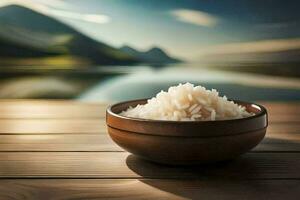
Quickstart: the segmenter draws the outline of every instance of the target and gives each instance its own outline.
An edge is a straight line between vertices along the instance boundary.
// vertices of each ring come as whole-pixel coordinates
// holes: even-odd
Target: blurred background
[[[138,98],[149,97],[172,85],[189,81],[195,84],[201,84],[209,89],[214,88],[231,98],[253,101],[261,100],[286,101],[300,100],[300,3],[296,0],[221,0],[184,0],[180,1],[166,0],[141,1],[137,0],[0,0],[0,98],[5,99],[25,98],[64,99],[74,99],[82,101],[117,101]]]

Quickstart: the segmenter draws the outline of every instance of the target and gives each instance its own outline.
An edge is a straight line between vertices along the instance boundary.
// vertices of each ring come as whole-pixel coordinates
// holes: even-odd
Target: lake
[[[211,69],[207,67],[199,67],[202,65],[196,64],[184,64],[169,65],[168,67],[158,68],[146,66],[128,67],[102,67],[98,69],[109,71],[116,71],[120,70],[127,74],[110,77],[112,76],[107,76],[105,79],[100,81],[95,85],[79,95],[77,99],[81,101],[119,101],[140,98],[147,98],[153,96],[161,90],[166,90],[169,86],[176,85],[179,83],[190,82],[195,84],[204,86],[209,89],[214,88],[218,90],[223,96],[225,93],[228,98],[252,101],[266,100],[271,101],[291,101],[300,100],[300,79],[277,76],[273,76],[221,70]]]

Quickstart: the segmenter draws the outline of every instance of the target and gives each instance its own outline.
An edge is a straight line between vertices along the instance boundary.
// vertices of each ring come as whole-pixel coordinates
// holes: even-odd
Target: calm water
[[[195,65],[181,64],[158,69],[144,66],[140,66],[135,68],[127,67],[119,67],[124,71],[131,70],[131,73],[114,77],[108,77],[97,84],[79,96],[78,99],[85,101],[119,101],[140,98],[146,98],[154,95],[161,90],[166,90],[169,86],[178,84],[179,83],[190,82],[202,85],[209,89],[214,88],[220,91],[221,94],[226,94],[227,97],[237,99],[252,101],[262,100],[281,101],[287,101],[300,100],[300,79],[294,78],[289,78],[234,72],[210,70],[211,69],[196,67]],[[118,67],[109,69],[106,70],[119,70]]]

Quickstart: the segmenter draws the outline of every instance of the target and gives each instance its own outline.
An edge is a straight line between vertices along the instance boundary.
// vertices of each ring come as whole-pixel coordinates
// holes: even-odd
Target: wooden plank
[[[252,151],[257,152],[300,152],[300,135],[298,134],[281,134],[283,135],[278,134],[280,135],[279,137],[269,136],[267,135],[263,141],[252,150]]]
[[[272,114],[274,115],[270,114],[268,116],[269,123],[287,122],[289,123],[292,122],[300,122],[300,114]]]
[[[0,119],[0,134],[42,134],[65,133],[106,133],[106,124],[104,119]],[[292,133],[300,133],[300,123],[270,123],[268,129],[269,132],[274,132],[279,133],[277,132]]]
[[[75,101],[63,100],[0,100],[0,119],[16,119],[21,118],[19,119],[25,118],[29,119],[35,118],[39,119],[50,118],[60,119],[65,118],[72,118],[70,119],[79,118],[104,118],[106,109],[109,104],[101,103],[84,103]]]
[[[295,114],[300,115],[300,102],[259,102],[259,104],[263,105],[268,111],[270,115],[275,114]]]
[[[46,118],[88,118],[104,118],[106,109],[109,104],[107,103],[91,103],[68,100],[0,100],[0,118],[4,119],[31,118],[35,118],[39,119]],[[261,102],[267,109],[269,113],[271,121],[300,121],[300,102],[291,102],[287,103],[279,102]]]
[[[273,133],[295,133],[299,134],[300,132],[300,123],[269,123],[268,129],[267,127],[268,132]]]
[[[110,138],[107,134],[48,134],[36,135],[38,134],[26,135],[27,134],[22,135],[0,135],[0,151],[122,151],[122,149],[115,144]],[[300,153],[300,134],[291,134],[276,133],[272,134],[267,134],[266,138],[252,151],[294,151],[292,152],[299,151]]]
[[[107,134],[52,134],[47,135],[0,135],[0,151],[124,151],[114,143]]]
[[[206,166],[188,167],[176,167],[159,165],[139,159],[127,153],[119,152],[33,152],[0,152],[0,177],[5,178],[9,177],[12,178],[44,178],[48,177],[57,178],[138,178],[183,179],[216,178],[227,179],[300,179],[300,153],[248,153],[235,160]]]
[[[0,122],[0,133],[5,134],[43,134],[64,133],[106,133],[106,125],[104,119],[2,119]]]
[[[5,199],[16,200],[21,198],[34,200],[47,199],[58,199],[62,200],[73,199],[103,199],[107,200],[112,199],[142,200],[155,199],[159,200],[174,199],[210,199],[214,200],[218,199],[229,200],[235,199],[252,200],[263,200],[268,199],[277,200],[281,199],[298,200],[300,195],[300,180],[254,180],[238,181],[194,180],[158,180],[144,179],[140,180],[132,179],[69,179],[65,180],[61,179],[51,179],[35,180],[37,179],[23,180],[19,179],[17,180],[0,180],[0,199]]]

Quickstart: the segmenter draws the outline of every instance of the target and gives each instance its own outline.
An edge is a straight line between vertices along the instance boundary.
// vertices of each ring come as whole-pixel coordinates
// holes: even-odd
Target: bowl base
[[[254,131],[233,135],[213,137],[194,137],[162,136],[141,134],[108,127],[108,131],[110,136],[114,142],[127,151],[141,158],[157,163],[171,165],[193,165],[214,163],[216,162],[233,159],[255,147],[264,137],[266,132],[266,128],[261,129]]]

